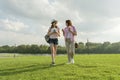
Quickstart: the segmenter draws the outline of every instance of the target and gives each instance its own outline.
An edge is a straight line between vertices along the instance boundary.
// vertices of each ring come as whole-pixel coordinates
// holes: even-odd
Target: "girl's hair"
[[[67,26],[72,26],[72,24],[71,20],[66,20]]]
[[[53,20],[55,21],[51,22],[51,28],[55,27],[53,25],[54,23],[57,24],[57,20]],[[55,26],[56,29],[58,26]]]

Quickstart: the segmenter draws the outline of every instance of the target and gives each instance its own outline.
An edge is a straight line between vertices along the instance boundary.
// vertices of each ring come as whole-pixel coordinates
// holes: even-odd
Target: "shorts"
[[[49,43],[50,44],[58,45],[58,39],[57,38],[53,39],[50,38]]]

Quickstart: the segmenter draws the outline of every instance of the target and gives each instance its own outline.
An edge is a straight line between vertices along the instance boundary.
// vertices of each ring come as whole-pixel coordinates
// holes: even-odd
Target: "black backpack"
[[[45,39],[48,44],[50,42],[50,38],[49,35],[45,35]]]

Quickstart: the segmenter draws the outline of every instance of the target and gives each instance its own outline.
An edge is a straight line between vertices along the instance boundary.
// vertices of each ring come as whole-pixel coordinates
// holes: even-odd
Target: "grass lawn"
[[[15,57],[17,58],[10,57],[0,58],[0,80],[120,80],[120,54],[94,54],[90,55],[76,55],[75,58],[75,64],[66,64],[67,62],[67,56],[57,56],[56,60],[56,64],[57,65],[53,66],[50,65],[51,61],[51,57],[49,56],[25,56]]]

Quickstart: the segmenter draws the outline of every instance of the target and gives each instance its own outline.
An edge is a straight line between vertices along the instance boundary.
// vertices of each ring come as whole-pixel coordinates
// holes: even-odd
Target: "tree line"
[[[93,53],[97,53],[95,54],[100,53],[120,53],[120,42],[110,43],[111,42],[98,43],[90,42],[82,43],[84,42],[79,42],[78,44],[78,48],[74,49],[76,50],[76,53],[81,54],[82,54],[89,53],[87,54]],[[0,46],[0,53],[14,53],[29,54],[50,54],[50,47],[47,45],[38,45],[35,44],[31,45],[25,45],[11,46],[8,45]],[[58,46],[58,54],[65,54],[66,52],[66,50],[64,46]]]

